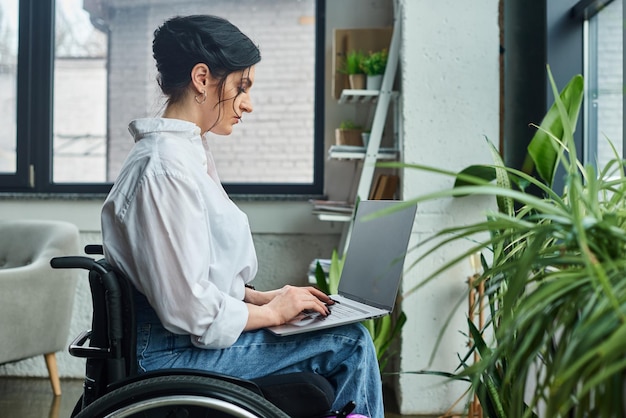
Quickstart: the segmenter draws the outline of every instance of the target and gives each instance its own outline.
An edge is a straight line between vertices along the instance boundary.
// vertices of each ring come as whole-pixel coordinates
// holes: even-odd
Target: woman
[[[336,388],[336,407],[340,408],[352,399],[358,404],[356,412],[373,417],[383,417],[381,385],[376,357],[371,339],[361,324],[290,337],[276,337],[261,328],[288,322],[307,309],[328,315],[329,297],[315,288],[286,286],[275,291],[259,292],[248,285],[257,272],[257,261],[247,217],[229,198],[222,187],[204,133],[229,135],[245,113],[253,111],[250,94],[260,53],[252,41],[226,20],[211,16],[173,17],[154,32],[153,53],[157,65],[159,86],[168,99],[161,118],[134,120],[128,128],[136,141],[102,209],[103,243],[107,260],[126,274],[135,286],[138,332],[137,351],[140,371],[177,367],[201,369],[249,379],[266,375],[302,371],[313,371],[326,377]]]

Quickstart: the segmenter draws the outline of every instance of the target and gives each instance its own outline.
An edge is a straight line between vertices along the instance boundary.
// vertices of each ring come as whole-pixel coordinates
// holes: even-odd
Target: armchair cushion
[[[67,342],[77,279],[75,270],[55,270],[50,267],[50,258],[57,256],[78,254],[79,248],[79,233],[77,227],[67,222],[30,220],[10,221],[0,220],[0,364],[48,353],[52,353],[65,349]]]

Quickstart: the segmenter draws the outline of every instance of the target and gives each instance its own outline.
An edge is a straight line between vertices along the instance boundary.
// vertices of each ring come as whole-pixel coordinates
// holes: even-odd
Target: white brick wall
[[[204,1],[178,0],[166,2],[142,0],[130,2],[110,1],[115,8],[111,19],[109,83],[109,180],[114,179],[132,143],[127,130],[127,123],[134,118],[156,116],[162,109],[162,103],[155,80],[156,74],[151,48],[153,32],[163,21],[172,16],[197,13],[214,14],[228,19],[242,29],[261,48],[262,62],[257,66],[255,84],[251,92],[255,112],[244,116],[244,123],[237,126],[233,134],[224,138],[211,135],[211,144],[222,180],[228,182],[312,182],[312,166],[314,101],[315,25],[303,19],[315,15],[315,0],[244,0],[236,2],[224,0]]]
[[[622,150],[623,132],[623,94],[624,90],[623,71],[623,49],[622,34],[624,22],[622,18],[623,1],[613,1],[593,18],[598,21],[597,43],[590,46],[597,49],[598,81],[598,91],[587,92],[587,105],[592,105],[597,111],[597,130],[588,134],[596,136],[598,157],[600,169],[608,161],[614,158],[613,152],[608,141],[611,141],[618,150]]]

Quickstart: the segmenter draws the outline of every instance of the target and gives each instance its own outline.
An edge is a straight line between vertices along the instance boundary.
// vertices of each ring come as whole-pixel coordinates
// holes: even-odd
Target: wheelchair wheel
[[[101,397],[79,413],[75,418],[178,418],[221,417],[254,418],[289,418],[286,414],[261,396],[229,382],[207,377],[183,375],[150,377],[124,385]]]

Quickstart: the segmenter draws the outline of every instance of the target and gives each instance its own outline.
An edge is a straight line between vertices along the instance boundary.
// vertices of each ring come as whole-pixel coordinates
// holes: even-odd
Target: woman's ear
[[[191,75],[191,80],[194,87],[198,93],[206,92],[207,87],[209,83],[210,71],[207,65],[203,63],[198,63],[192,68]]]

